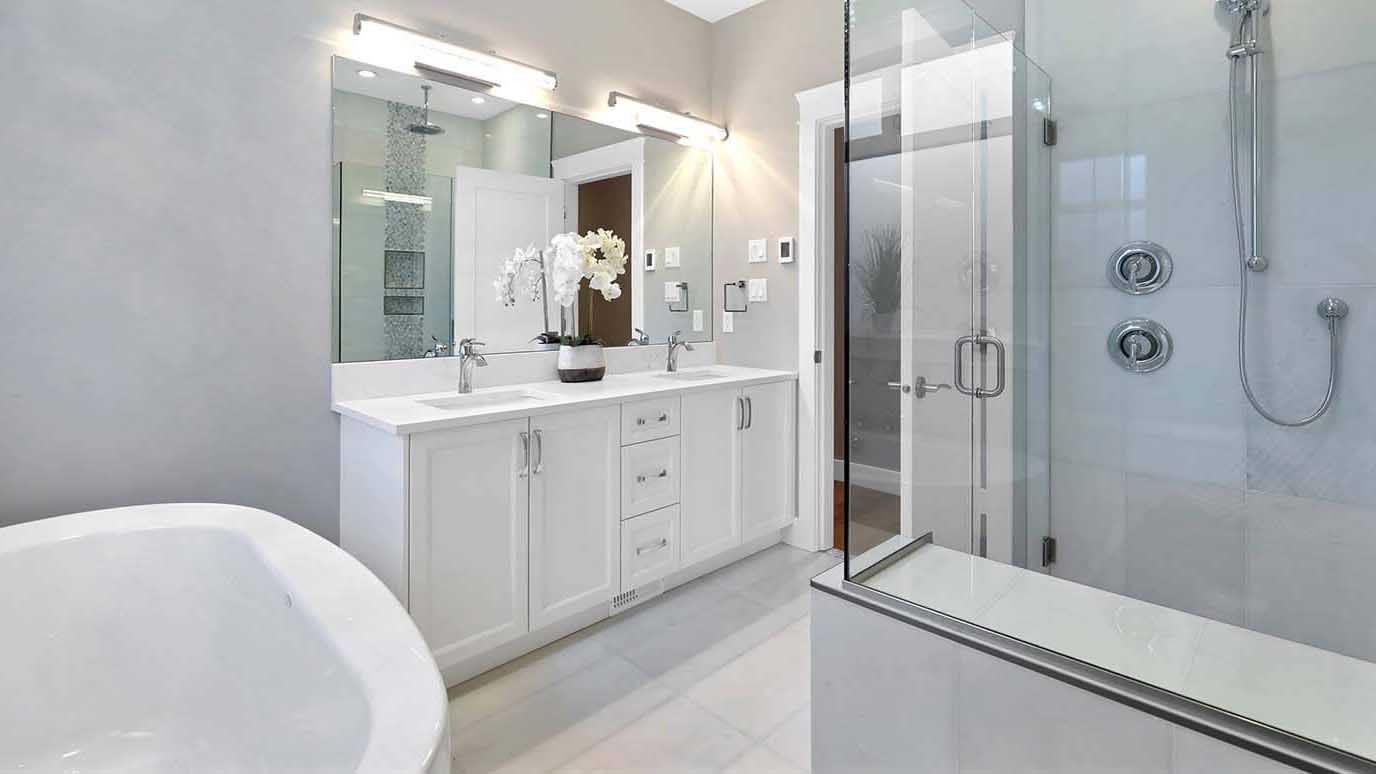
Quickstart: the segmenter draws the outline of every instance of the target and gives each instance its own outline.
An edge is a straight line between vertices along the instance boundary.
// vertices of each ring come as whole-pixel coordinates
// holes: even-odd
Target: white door
[[[745,388],[742,393],[745,403],[745,420],[741,435],[741,503],[742,541],[748,541],[792,523],[796,517],[796,395],[794,382],[777,382]]]
[[[506,260],[518,249],[547,246],[551,237],[563,229],[564,186],[559,180],[459,166],[456,170],[454,198],[454,318],[456,338],[473,337],[485,342],[491,352],[525,348],[532,337],[545,330],[558,330],[558,307],[552,300],[532,301],[529,295],[517,294],[515,305],[509,308],[499,301],[494,284]]]
[[[619,590],[620,525],[620,406],[553,414],[532,419],[530,495],[530,628],[537,629],[600,603],[608,603]]]
[[[686,567],[711,557],[741,543],[740,493],[740,427],[744,420],[743,401],[740,390],[732,388],[689,393],[682,396],[681,442],[680,565]]]
[[[528,490],[525,476],[527,420],[523,419],[411,436],[409,457],[410,477],[409,532],[410,612],[442,668],[521,636],[529,631],[527,610]]]

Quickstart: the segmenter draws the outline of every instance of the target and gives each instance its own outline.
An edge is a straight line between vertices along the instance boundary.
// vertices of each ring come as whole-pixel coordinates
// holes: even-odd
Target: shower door
[[[1039,404],[1045,372],[1044,303],[1040,296],[1045,287],[1048,151],[1042,144],[1042,112],[1049,107],[1049,81],[1004,37],[970,14],[958,20],[908,8],[899,12],[901,65],[851,79],[851,137],[862,138],[876,115],[895,124],[895,208],[901,256],[899,263],[900,324],[898,380],[888,384],[899,406],[898,535],[884,548],[896,548],[929,534],[934,544],[1040,570],[1038,545],[1047,530],[1042,457],[1048,412]],[[851,224],[875,217],[867,200],[881,181],[851,157]],[[864,275],[870,255],[853,251],[852,264]]]

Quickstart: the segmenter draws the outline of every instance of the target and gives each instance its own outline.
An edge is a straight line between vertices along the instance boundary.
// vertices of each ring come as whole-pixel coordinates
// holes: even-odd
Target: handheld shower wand
[[[1339,358],[1339,322],[1348,314],[1348,304],[1335,297],[1327,297],[1318,304],[1317,313],[1329,329],[1329,366],[1328,383],[1323,400],[1315,411],[1299,419],[1292,420],[1279,417],[1263,406],[1250,384],[1247,361],[1248,275],[1265,271],[1269,264],[1262,250],[1263,213],[1261,191],[1264,170],[1261,148],[1261,18],[1269,12],[1270,0],[1217,0],[1219,6],[1240,18],[1236,37],[1227,50],[1230,65],[1228,120],[1230,140],[1230,170],[1234,217],[1240,272],[1240,292],[1238,334],[1238,358],[1240,382],[1249,403],[1267,421],[1282,427],[1302,427],[1317,421],[1330,409],[1336,392]],[[1250,250],[1246,239],[1241,194],[1238,126],[1239,74],[1245,61],[1250,85],[1250,161],[1251,237]]]

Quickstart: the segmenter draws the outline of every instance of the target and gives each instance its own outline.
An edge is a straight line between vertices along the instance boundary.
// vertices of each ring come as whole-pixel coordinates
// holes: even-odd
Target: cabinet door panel
[[[616,406],[535,417],[532,421],[534,471],[531,476],[530,537],[530,628],[537,629],[600,603],[609,602],[619,590],[620,518],[620,408]]]
[[[411,583],[410,612],[442,668],[523,635],[529,630],[527,585],[528,501],[527,479],[521,476],[526,461],[521,436],[528,428],[525,419],[411,436],[409,456],[410,503],[409,570]]]
[[[796,518],[796,430],[795,387],[792,382],[777,382],[745,388],[743,392],[746,402],[746,427],[741,432],[742,487],[741,502],[742,540],[747,541],[789,524]]]
[[[680,530],[680,565],[686,567],[741,544],[740,499],[740,390],[728,389],[689,393],[682,396]]]

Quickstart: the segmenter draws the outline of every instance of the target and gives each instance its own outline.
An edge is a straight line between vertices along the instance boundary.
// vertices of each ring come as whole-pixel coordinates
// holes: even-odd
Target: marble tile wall
[[[1376,161],[1363,146],[1376,114],[1376,57],[1351,29],[1376,26],[1376,6],[1363,0],[1335,0],[1323,4],[1275,3],[1267,21],[1264,209],[1270,270],[1250,281],[1250,360],[1253,384],[1268,406],[1285,416],[1307,414],[1321,399],[1327,378],[1327,334],[1313,307],[1326,294],[1342,296],[1353,309],[1343,326],[1340,388],[1331,415],[1304,429],[1272,426],[1248,406],[1237,379],[1238,276],[1228,172],[1226,21],[1195,0],[1160,0],[1105,4],[1088,0],[1028,0],[1028,53],[1051,73],[1061,136],[1053,160],[1052,379],[1052,529],[1061,544],[1056,575],[1374,661],[1376,639],[1369,612],[1376,608],[1376,571],[1359,558],[1376,548],[1376,407],[1367,387],[1376,376],[1376,354],[1362,344],[1376,335],[1376,218]],[[1157,319],[1172,332],[1177,351],[1167,367],[1151,375],[1128,375],[1105,356],[1105,337],[1112,324],[1137,315]],[[1133,298],[1108,286],[1107,256],[1124,241],[1155,240],[1173,252],[1176,272],[1169,286],[1154,295]]]
[[[423,208],[411,203],[387,201],[384,205],[384,273],[388,279],[401,280],[409,278],[412,282],[384,283],[387,289],[382,300],[387,359],[419,358],[424,352],[424,255],[427,232],[427,214]],[[425,136],[409,131],[408,126],[423,122],[422,108],[388,101],[384,157],[384,181],[388,192],[421,195],[426,193]],[[405,253],[418,260],[420,271],[407,271],[405,265],[417,262],[400,259]],[[405,297],[416,297],[417,301],[405,301]],[[420,281],[417,288],[415,280],[418,275]]]

